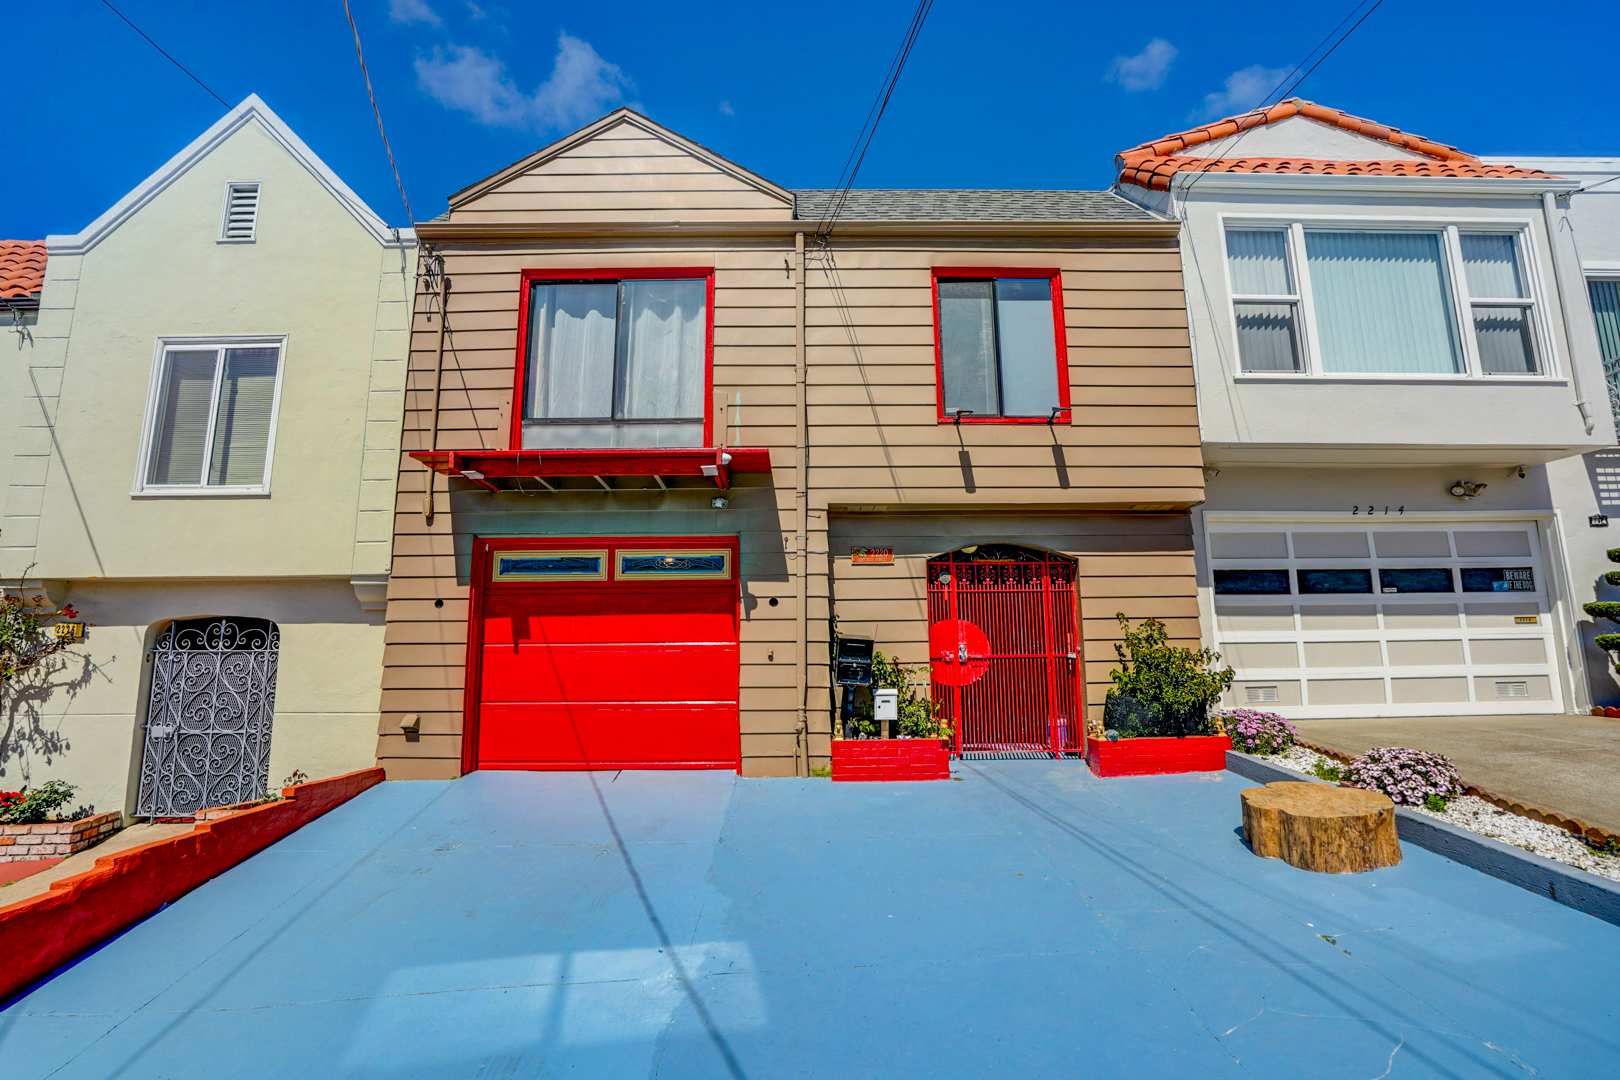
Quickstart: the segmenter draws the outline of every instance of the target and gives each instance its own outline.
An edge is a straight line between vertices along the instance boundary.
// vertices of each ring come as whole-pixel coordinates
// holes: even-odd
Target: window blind
[[[201,483],[217,351],[171,350],[166,354],[164,380],[148,482],[161,485],[196,485]]]
[[[275,348],[238,348],[225,350],[224,367],[221,376],[208,478],[209,485],[255,485],[263,483],[274,397],[279,350]]]
[[[1305,234],[1307,261],[1321,351],[1321,369],[1326,372],[1351,373],[1454,374],[1461,371],[1461,359],[1441,254],[1440,236],[1430,233],[1307,230]]]

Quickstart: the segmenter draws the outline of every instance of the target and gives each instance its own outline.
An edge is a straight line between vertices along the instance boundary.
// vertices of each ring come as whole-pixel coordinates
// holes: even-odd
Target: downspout
[[[442,256],[437,254],[429,256],[437,263],[437,275],[439,279],[438,309],[439,315],[439,324],[431,390],[430,425],[426,448],[430,452],[436,451],[440,417],[440,390],[446,335],[447,312],[446,308],[450,282],[444,271]],[[435,489],[437,472],[430,468],[427,475],[423,511],[425,522],[431,525],[435,510]]]
[[[1565,275],[1559,250],[1559,235],[1557,230],[1555,195],[1554,191],[1544,191],[1542,195],[1542,206],[1548,232],[1556,286],[1559,298],[1561,316],[1568,346],[1571,383],[1576,399],[1575,404],[1581,414],[1587,435],[1591,435],[1597,423],[1583,392],[1576,350],[1576,335],[1571,320],[1571,300],[1567,292]]]
[[[797,714],[795,748],[795,776],[809,776],[808,688],[807,549],[808,514],[808,446],[806,317],[804,232],[795,233],[795,274],[796,448],[796,482],[795,505],[796,522],[795,555],[797,562],[796,587],[796,663]],[[800,772],[799,748],[803,745],[803,773]]]

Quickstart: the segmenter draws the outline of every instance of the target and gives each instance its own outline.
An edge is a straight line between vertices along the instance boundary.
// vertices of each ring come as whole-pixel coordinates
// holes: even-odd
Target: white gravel
[[[1563,829],[1516,815],[1474,796],[1462,796],[1449,800],[1446,812],[1438,813],[1419,806],[1407,808],[1454,825],[1612,880],[1620,881],[1620,856],[1599,852]],[[1336,766],[1341,764],[1314,751],[1294,745],[1278,755],[1263,755],[1263,760],[1313,775],[1313,767],[1319,763]]]

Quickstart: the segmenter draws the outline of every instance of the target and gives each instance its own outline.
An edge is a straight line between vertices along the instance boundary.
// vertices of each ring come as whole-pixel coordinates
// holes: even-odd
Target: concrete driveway
[[[1586,822],[1620,834],[1620,720],[1578,715],[1483,716],[1312,720],[1294,721],[1302,738],[1345,753],[1359,754],[1375,746],[1402,746],[1444,754],[1456,765],[1464,779],[1486,790],[1582,819]]]
[[[959,780],[895,785],[740,779],[726,773],[476,774],[453,783],[393,782],[373,789],[162,911],[0,1013],[0,1077],[55,1078],[752,1077],[1346,1077],[1590,1077],[1620,1073],[1620,929],[1409,846],[1402,865],[1356,876],[1315,876],[1251,854],[1238,839],[1240,778],[1230,774],[1098,781],[1076,762],[962,762]]]

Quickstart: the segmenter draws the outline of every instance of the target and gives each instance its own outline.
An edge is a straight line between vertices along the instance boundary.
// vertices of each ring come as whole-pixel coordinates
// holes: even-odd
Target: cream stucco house
[[[81,802],[140,816],[165,816],[255,796],[296,769],[317,777],[365,766],[373,761],[407,342],[416,273],[414,234],[387,226],[255,95],[242,103],[76,236],[51,236],[38,321],[21,363],[9,356],[7,381],[24,399],[0,437],[7,487],[0,495],[0,577],[74,606],[89,629],[65,665],[6,699],[0,725],[3,786],[61,778],[78,786]]]

